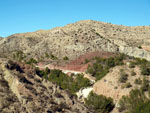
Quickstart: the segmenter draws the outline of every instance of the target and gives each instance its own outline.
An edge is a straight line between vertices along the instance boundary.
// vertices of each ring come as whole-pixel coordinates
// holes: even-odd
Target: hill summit
[[[84,20],[75,23],[69,24],[63,27],[57,27],[53,29],[49,30],[41,30],[34,32],[32,32],[16,34],[6,37],[8,38],[1,39],[0,44],[0,49],[1,57],[12,56],[14,55],[11,55],[17,51],[20,51],[27,55],[31,57],[34,57],[38,59],[45,57],[45,54],[49,54],[48,55],[52,54],[60,58],[67,56],[71,59],[76,58],[81,55],[87,52],[99,51],[100,50],[111,52],[119,52],[127,54],[131,56],[145,58],[150,61],[150,56],[148,51],[150,50],[149,46],[150,42],[150,26],[136,26],[132,27],[120,25],[114,25],[114,24],[95,21],[89,20]]]

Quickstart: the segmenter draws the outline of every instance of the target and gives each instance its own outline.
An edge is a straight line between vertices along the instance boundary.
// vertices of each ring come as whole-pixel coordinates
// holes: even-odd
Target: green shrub
[[[150,101],[148,100],[145,102],[141,103],[138,105],[136,107],[133,113],[150,113]]]
[[[85,59],[84,63],[86,64],[89,63],[90,60],[89,59]]]
[[[57,60],[58,58],[52,54],[51,53],[50,58],[53,60]]]
[[[121,85],[121,89],[133,87],[132,86],[129,82]]]
[[[136,62],[134,63],[137,65],[141,65],[149,63],[146,59],[135,58]]]
[[[150,75],[150,62],[144,59],[136,58],[135,57],[135,62],[131,62],[131,65],[136,65],[140,65],[141,73],[143,75]],[[132,67],[133,66],[131,66],[131,67]]]
[[[131,76],[135,76],[136,74],[132,69],[131,74]]]
[[[122,72],[120,73],[119,82],[123,83],[127,83],[126,82],[128,79],[128,75],[124,72]]]
[[[142,47],[140,46],[137,47],[140,49],[142,49]]]
[[[142,80],[140,78],[136,78],[138,79],[135,79],[134,83],[138,85],[142,84]]]
[[[66,55],[64,58],[63,56],[63,60],[69,60],[69,59]]]
[[[39,77],[45,77],[43,78],[48,79],[48,75],[50,74],[50,70],[47,66],[45,70],[40,70],[38,69],[40,68],[36,67],[35,71],[37,75],[41,76]]]
[[[96,32],[96,35],[100,36],[100,34]]]
[[[49,58],[50,57],[48,53],[45,53],[45,57]]]
[[[144,76],[142,83],[141,90],[141,91],[146,92],[144,91],[148,91],[150,87],[149,82]]]
[[[98,95],[92,92],[89,93],[91,94],[89,94],[87,99],[85,99],[85,103],[87,106],[88,107],[91,109],[95,110],[97,113],[99,112],[102,113],[109,113],[114,107],[113,99],[109,97],[109,98],[106,97],[102,95]]]
[[[142,66],[141,69],[141,74],[144,75],[150,75],[150,67]]]
[[[128,83],[125,84],[125,88],[129,88],[133,86],[128,82]]]

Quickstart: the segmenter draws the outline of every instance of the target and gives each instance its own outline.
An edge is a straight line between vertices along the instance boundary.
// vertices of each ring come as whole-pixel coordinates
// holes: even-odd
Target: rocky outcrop
[[[89,87],[81,89],[76,93],[76,94],[79,100],[84,102],[84,99],[88,97],[89,93],[93,90],[93,87]]]
[[[4,79],[4,75],[2,70],[0,67],[0,112],[3,113],[10,113],[14,112],[15,113],[20,112],[18,113],[23,113],[27,111],[25,107],[21,106],[19,101],[16,95],[13,93],[12,92],[9,86],[7,81]]]
[[[138,58],[142,58],[147,60],[150,61],[150,52],[142,49],[140,49],[136,47],[130,47],[120,46],[119,48],[119,52],[122,53],[126,54],[130,56],[132,56]]]
[[[56,112],[63,113],[88,113],[88,112],[92,113],[92,111],[88,110],[84,105],[77,101],[75,97],[72,96],[68,93],[56,85],[48,81],[44,80],[35,74],[33,69],[26,71],[26,67],[30,68],[27,66],[23,67],[19,67],[25,71],[20,72],[18,69],[14,68],[10,68],[12,64],[8,63],[7,61],[1,60],[0,63],[0,101],[0,112],[3,113],[7,112],[8,113],[16,112],[22,113],[26,112],[31,113],[58,113]]]

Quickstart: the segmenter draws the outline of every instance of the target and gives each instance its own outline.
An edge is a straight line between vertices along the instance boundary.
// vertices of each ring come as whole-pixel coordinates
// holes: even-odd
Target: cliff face
[[[140,49],[136,47],[130,47],[120,46],[119,48],[119,52],[122,53],[126,54],[130,56],[135,56],[133,57],[146,59],[149,61],[150,61],[150,52],[143,49]]]
[[[73,112],[85,113],[90,112],[84,105],[79,102],[73,97],[66,92],[61,89],[56,85],[48,81],[43,80],[38,76],[34,73],[34,69],[30,66],[21,64],[16,64],[3,59],[4,60],[0,60],[0,112],[3,113],[11,113],[13,112],[18,113],[16,112],[22,113],[26,112],[31,113],[54,113],[58,112],[65,113],[75,113]]]
[[[87,52],[90,52],[102,50],[112,52],[118,52],[118,51],[126,54],[126,53],[132,56],[136,56],[144,58],[148,58],[149,56],[147,52],[142,50],[143,49],[134,49],[137,47],[149,46],[150,42],[150,26],[141,26],[131,27],[119,25],[115,25],[108,23],[99,22],[90,20],[84,20],[86,21],[81,21],[71,24],[69,24],[63,27],[59,27],[49,30],[42,30],[34,32],[27,33],[15,34],[4,39],[0,41],[0,55],[4,57],[5,56],[11,56],[13,52],[20,50],[28,56],[33,57],[41,58],[45,57],[45,53],[51,54],[51,53],[60,58],[67,56],[71,59],[77,58],[79,56]],[[132,51],[137,50],[137,52],[128,52],[127,48],[130,49],[128,48],[132,47]],[[145,53],[141,55],[140,56],[141,52]]]

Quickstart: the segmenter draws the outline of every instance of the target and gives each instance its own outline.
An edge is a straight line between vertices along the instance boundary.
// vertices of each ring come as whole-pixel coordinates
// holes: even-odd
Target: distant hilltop
[[[50,30],[41,30],[34,32],[23,33],[15,34],[3,39],[0,38],[0,53],[1,57],[5,57],[7,56],[12,57],[14,52],[19,51],[20,51],[24,54],[29,57],[35,57],[36,59],[45,58],[46,53],[47,54],[49,55],[54,54],[52,55],[59,57],[57,58],[62,58],[66,56],[70,58],[71,59],[76,58],[81,55],[82,55],[87,52],[92,52],[101,50],[111,52],[119,52],[127,54],[131,56],[143,58],[150,60],[150,53],[149,55],[150,46],[149,48],[150,42],[150,26],[136,26],[132,27],[120,25],[116,25],[109,23],[100,22],[91,20],[83,20],[75,23],[69,24],[63,27],[57,27]]]

